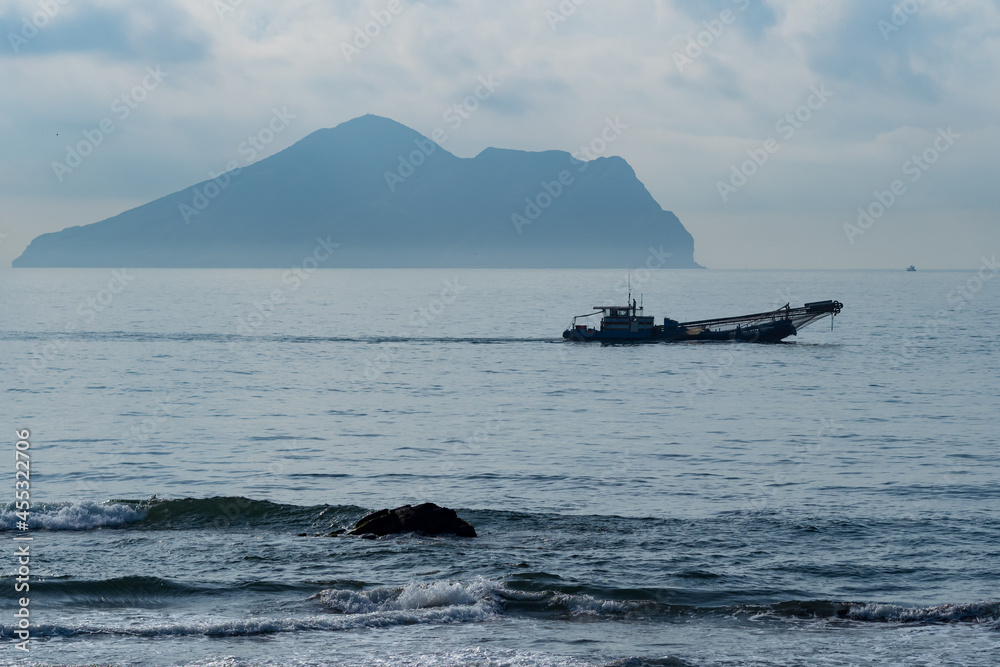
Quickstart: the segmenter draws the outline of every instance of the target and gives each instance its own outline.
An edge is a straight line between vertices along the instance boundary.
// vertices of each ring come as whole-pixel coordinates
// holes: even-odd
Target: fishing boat
[[[707,341],[725,341],[730,340],[766,343],[774,343],[795,335],[804,327],[828,316],[832,318],[841,312],[843,303],[833,300],[812,302],[796,308],[790,307],[790,303],[776,310],[740,316],[683,322],[664,317],[662,325],[655,324],[655,317],[643,315],[643,309],[629,294],[630,306],[594,306],[594,312],[574,317],[570,328],[563,332],[563,338],[579,342],[598,341],[606,343]],[[599,327],[577,321],[601,315]]]
[[[906,271],[911,272],[915,272],[916,270],[915,265],[911,265],[907,267]]]

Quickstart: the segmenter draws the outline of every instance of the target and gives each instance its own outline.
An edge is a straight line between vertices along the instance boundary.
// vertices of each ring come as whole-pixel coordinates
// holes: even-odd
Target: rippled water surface
[[[690,320],[834,298],[846,304],[832,331],[827,319],[784,344],[698,343],[607,346],[563,342],[560,335],[573,315],[626,298],[624,271],[227,271],[24,270],[0,272],[3,409],[12,461],[15,428],[31,429],[32,643],[29,655],[13,649],[14,591],[1,598],[2,661],[69,664],[370,665],[666,665],[997,664],[1000,660],[998,384],[999,282],[972,283],[975,272],[853,272],[663,271],[633,273],[632,286],[650,315]],[[451,506],[476,526],[480,538],[391,537],[375,540],[321,537],[375,509],[423,501]],[[14,507],[0,506],[4,574],[16,574]]]

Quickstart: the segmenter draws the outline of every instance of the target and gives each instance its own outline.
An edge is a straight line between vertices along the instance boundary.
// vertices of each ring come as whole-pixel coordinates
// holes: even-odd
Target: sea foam
[[[853,604],[846,615],[849,619],[862,621],[876,621],[910,623],[949,623],[994,622],[1000,621],[1000,603],[996,602],[981,601],[973,603],[949,604],[912,608],[889,604]]]
[[[500,586],[481,577],[467,582],[449,581],[445,580],[427,583],[411,583],[401,587],[378,587],[366,590],[326,589],[316,596],[330,611],[343,614],[383,614],[390,612],[451,609],[456,621],[480,620],[498,614],[500,610]]]
[[[115,527],[143,520],[146,514],[145,510],[128,505],[113,503],[97,503],[88,501],[71,503],[41,503],[33,505],[29,511],[28,529],[36,529],[59,531]],[[7,503],[0,512],[0,531],[11,531],[19,529],[19,520],[13,503]]]

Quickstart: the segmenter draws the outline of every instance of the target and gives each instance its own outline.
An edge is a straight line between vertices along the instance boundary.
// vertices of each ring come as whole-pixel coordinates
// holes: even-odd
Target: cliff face
[[[655,247],[663,267],[694,268],[693,239],[674,214],[663,210],[653,199],[625,160],[614,156],[581,163],[562,150],[536,153],[490,148],[471,159],[458,158],[416,132],[389,119],[368,115],[316,132],[271,157],[156,200],[103,221],[36,237],[12,266],[23,267],[286,267],[300,263],[317,248],[318,238],[340,246],[324,267],[638,267]]]

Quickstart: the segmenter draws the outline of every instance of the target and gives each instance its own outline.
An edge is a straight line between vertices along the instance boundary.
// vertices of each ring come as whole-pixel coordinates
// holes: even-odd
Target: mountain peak
[[[176,267],[287,267],[301,262],[322,238],[341,245],[342,251],[328,262],[330,267],[532,266],[635,267],[646,258],[649,246],[670,248],[670,266],[693,267],[693,240],[675,216],[659,207],[622,158],[581,163],[562,150],[534,152],[488,148],[472,159],[457,158],[420,133],[389,118],[367,114],[312,133],[275,155],[99,222],[36,237],[13,266]]]

